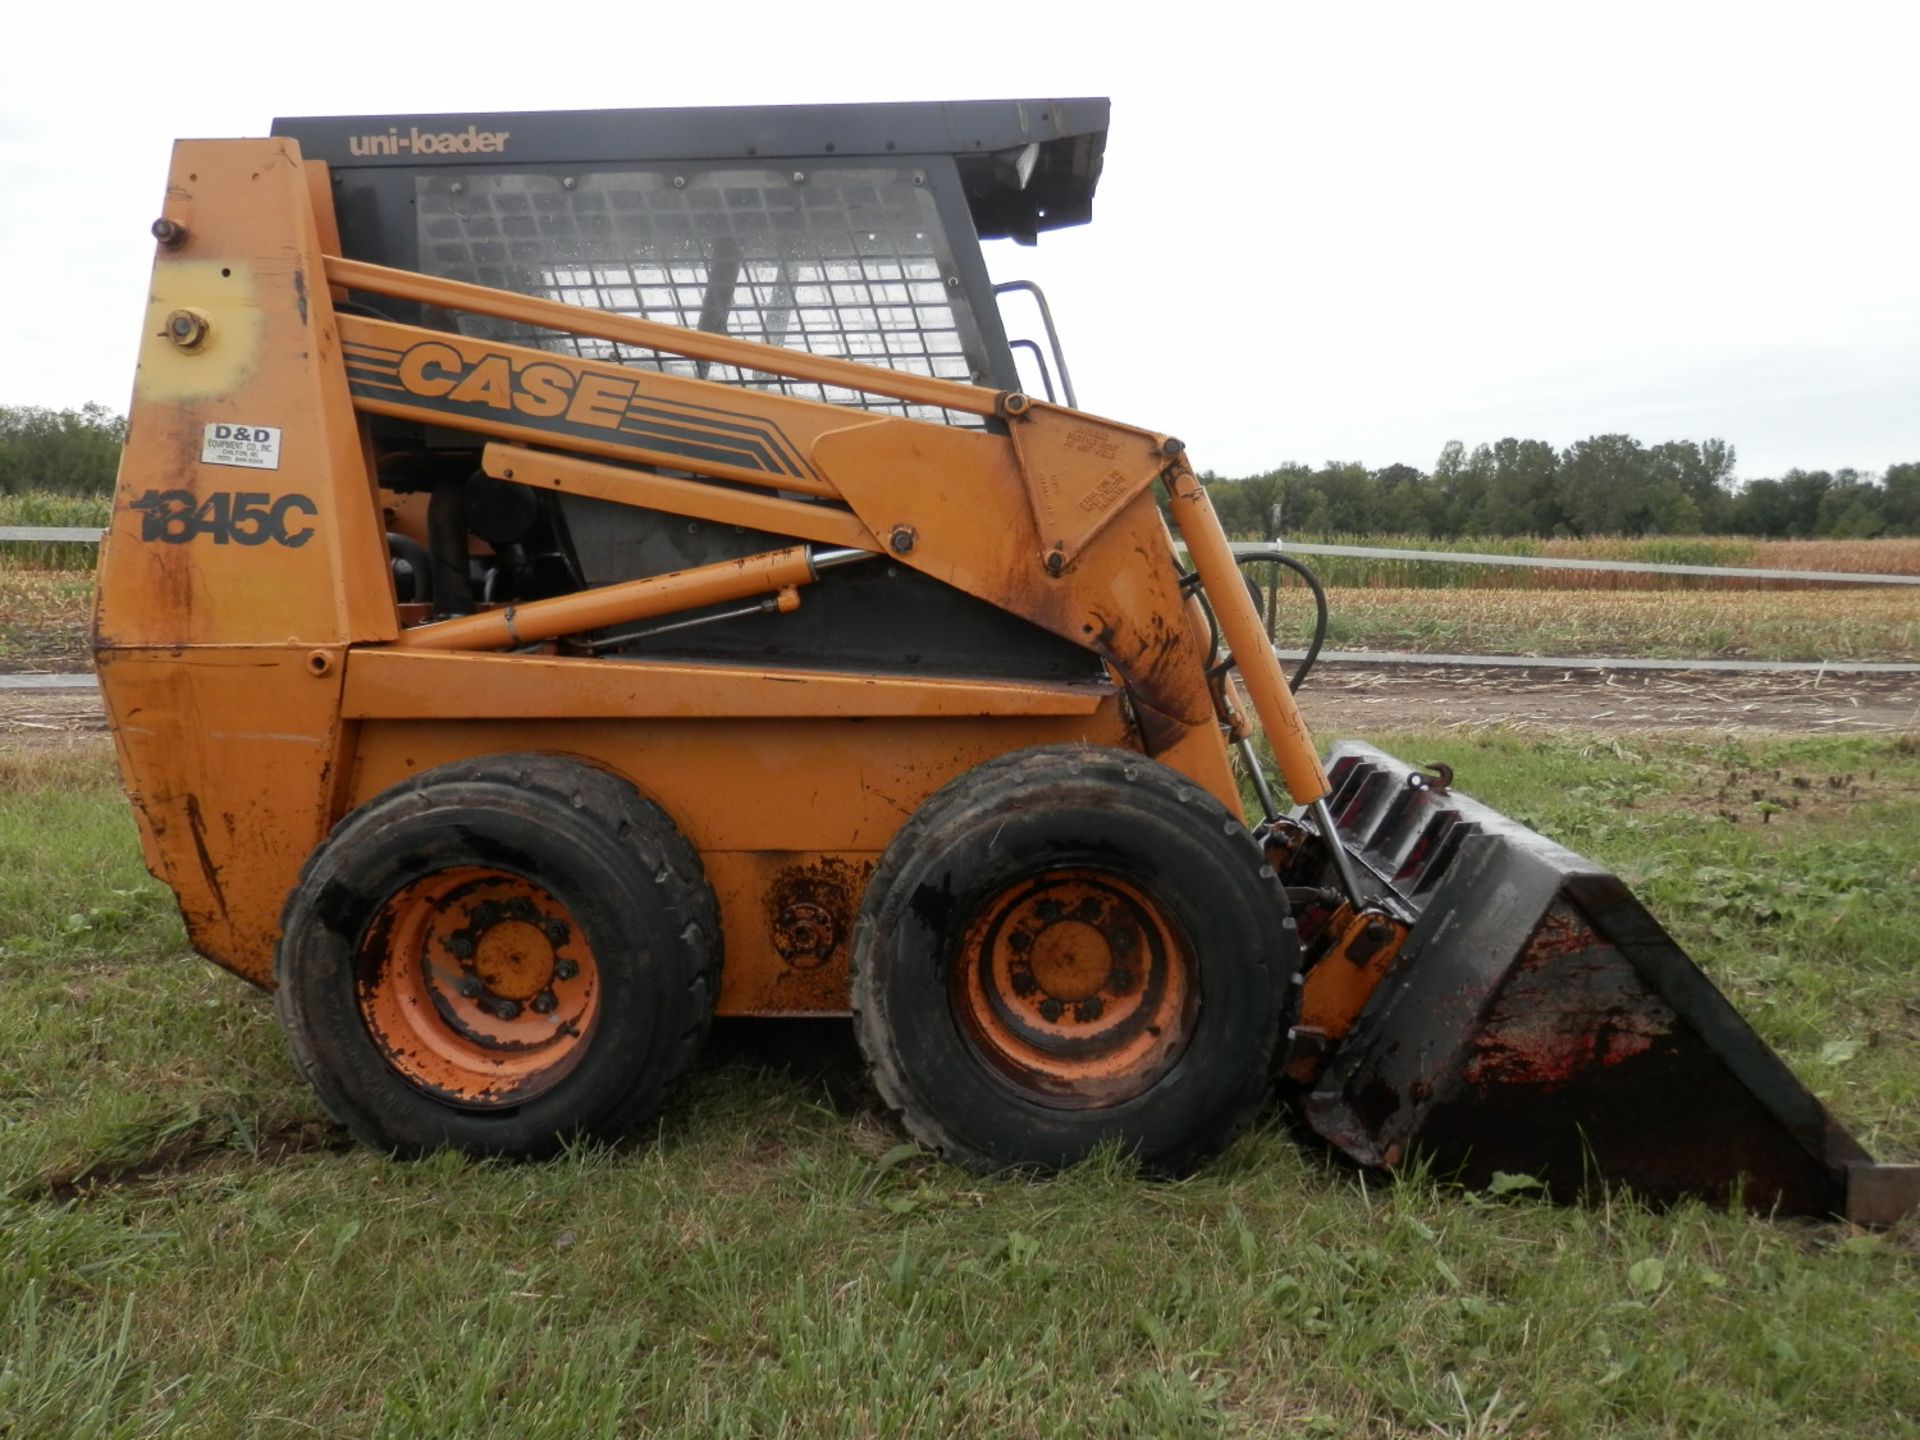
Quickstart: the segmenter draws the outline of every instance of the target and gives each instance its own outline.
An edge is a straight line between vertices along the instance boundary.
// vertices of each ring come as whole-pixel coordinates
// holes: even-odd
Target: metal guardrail
[[[105,531],[98,527],[12,526],[0,528],[0,542],[43,543],[99,543]]]
[[[1920,662],[1841,661],[1831,662],[1716,659],[1657,659],[1633,657],[1551,657],[1370,651],[1322,651],[1317,661],[1322,664],[1373,667],[1556,670],[1590,672],[1683,672],[1786,674],[1844,677],[1866,675],[1920,676]],[[11,691],[49,692],[97,690],[97,679],[92,673],[0,675],[0,693]],[[1276,649],[1276,657],[1288,663],[1300,660],[1304,651]]]
[[[1482,552],[1457,552],[1291,542],[1283,540],[1276,542],[1236,542],[1232,548],[1240,555],[1275,550],[1291,554],[1337,556],[1373,559],[1411,560],[1554,569],[1822,582],[1844,584],[1920,585],[1920,575],[1904,575],[1881,572],[1832,572],[1654,562],[1637,562],[1556,557],[1507,555]]]
[[[98,690],[97,675],[90,673],[64,674],[0,674],[0,691],[35,692],[48,692]]]
[[[1667,659],[1632,657],[1554,657],[1378,651],[1321,651],[1316,663],[1366,665],[1609,671],[1693,671],[1749,673],[1800,673],[1818,675],[1852,675],[1871,674],[1920,675],[1920,662],[1858,661],[1777,661],[1729,659]],[[1291,663],[1303,657],[1304,651],[1275,649],[1276,657]]]
[[[1643,562],[1406,549],[1280,541],[1274,542],[1235,542],[1232,547],[1238,555],[1277,550],[1292,554],[1335,556],[1372,559],[1407,560],[1551,569],[1778,580],[1847,584],[1920,585],[1920,576],[1880,572],[1836,572],[1655,562]],[[105,532],[99,527],[0,526],[0,543],[97,543]]]

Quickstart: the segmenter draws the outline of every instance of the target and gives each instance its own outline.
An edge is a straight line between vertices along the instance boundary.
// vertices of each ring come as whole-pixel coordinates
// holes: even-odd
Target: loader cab
[[[326,161],[341,250],[349,258],[789,348],[1074,403],[1043,298],[1023,294],[1017,310],[1043,330],[1009,337],[999,303],[1027,284],[993,285],[980,242],[1005,237],[1032,244],[1042,232],[1090,220],[1110,110],[1104,98],[1019,101],[277,119],[273,134],[297,140],[306,159]],[[1086,652],[913,573],[864,569],[822,584],[799,615],[729,619],[607,653],[759,658],[790,663],[1077,678],[1090,675]],[[473,533],[492,550],[526,556],[516,573],[475,573],[471,589],[524,598],[653,574],[751,552],[767,537],[708,525],[660,524],[627,507],[570,496],[528,521],[492,515],[499,497],[480,484],[466,509],[506,529]],[[376,300],[390,318],[497,341],[951,424],[997,424],[955,412],[588,339],[498,319]],[[443,489],[472,442],[454,433],[391,425],[375,428],[384,482],[399,491]],[[419,585],[424,562],[415,552],[399,561],[403,585]],[[451,614],[445,593],[426,598]]]
[[[429,116],[277,119],[273,134],[297,139],[306,158],[328,163],[344,253],[353,258],[747,339],[1002,389],[1023,388],[1017,345],[1039,392],[1059,389],[1047,349],[1025,334],[1010,341],[998,304],[1022,282],[996,288],[988,274],[980,242],[1005,237],[1032,244],[1042,232],[1088,221],[1104,152],[1109,102],[1085,99]],[[551,347],[733,383],[772,386],[813,399],[884,407],[941,419],[899,402],[651,355],[465,315],[462,333]],[[432,324],[418,312],[394,318]]]

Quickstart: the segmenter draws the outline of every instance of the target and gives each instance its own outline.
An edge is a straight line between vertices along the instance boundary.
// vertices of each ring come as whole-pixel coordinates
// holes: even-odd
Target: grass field
[[[0,1436],[1015,1436],[1912,1434],[1920,1408],[1920,1225],[1885,1233],[1619,1201],[1579,1208],[1353,1173],[1269,1124],[1189,1182],[1145,1183],[1113,1157],[1047,1183],[976,1180],[900,1143],[861,1081],[845,1026],[727,1031],[647,1145],[532,1165],[393,1163],[344,1146],[294,1077],[264,997],[188,955],[166,894],[145,877],[104,744],[0,752],[0,1276]],[[1901,740],[1648,743],[1425,733],[1376,737],[1396,750],[1457,765],[1464,787],[1625,871],[1767,1039],[1882,1158],[1920,1158],[1920,995],[1911,894],[1920,876],[1920,754]]]

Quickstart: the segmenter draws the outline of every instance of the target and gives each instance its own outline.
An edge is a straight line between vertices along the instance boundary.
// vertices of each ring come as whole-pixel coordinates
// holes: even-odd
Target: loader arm
[[[1226,722],[1181,591],[1172,543],[1146,492],[1160,482],[1295,803],[1312,806],[1328,793],[1327,777],[1231,557],[1224,532],[1176,439],[1007,392],[996,392],[327,256],[325,278],[334,287],[604,339],[711,364],[818,382],[1003,421],[1004,434],[967,430],[680,377],[347,315],[336,320],[356,409],[602,458],[600,466],[492,450],[487,473],[506,480],[655,508],[679,485],[672,511],[712,519],[756,518],[764,525],[870,548],[1097,652],[1125,682],[1151,752],[1238,808],[1237,790],[1220,761],[1219,726]],[[754,505],[733,491],[687,486],[638,467],[670,467],[716,481],[808,497]],[[432,647],[427,632],[402,643]]]

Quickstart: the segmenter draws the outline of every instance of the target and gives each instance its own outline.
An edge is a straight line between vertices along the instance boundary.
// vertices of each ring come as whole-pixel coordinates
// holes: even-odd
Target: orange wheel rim
[[[1189,947],[1149,896],[1124,879],[1091,869],[1062,869],[1027,878],[989,898],[967,925],[952,972],[952,1002],[964,1032],[980,1054],[1007,1077],[1050,1104],[1072,1109],[1117,1103],[1149,1089],[1178,1061],[1191,1036],[1199,996]]]
[[[464,1107],[491,1108],[521,1103],[553,1087],[573,1068],[584,1048],[598,1010],[600,984],[595,958],[568,909],[543,886],[506,871],[462,866],[436,873],[404,887],[385,902],[360,944],[356,998],[366,1029],[387,1063],[419,1089]]]

